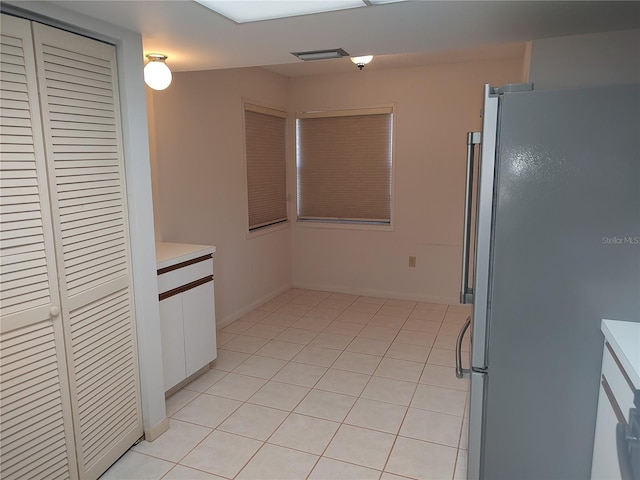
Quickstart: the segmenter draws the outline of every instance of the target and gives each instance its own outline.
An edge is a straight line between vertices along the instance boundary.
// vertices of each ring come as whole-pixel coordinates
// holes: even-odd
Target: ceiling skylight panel
[[[242,23],[318,13],[361,7],[368,5],[363,0],[194,0],[208,8],[238,23]]]

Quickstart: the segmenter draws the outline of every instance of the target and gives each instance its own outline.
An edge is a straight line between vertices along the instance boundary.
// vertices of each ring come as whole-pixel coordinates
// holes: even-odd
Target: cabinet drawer
[[[170,271],[171,266],[166,269],[159,270],[158,279],[158,288],[160,294],[173,289],[208,276],[213,275],[213,260],[210,256],[196,263],[192,263]],[[164,270],[166,273],[160,273]]]
[[[602,374],[606,380],[625,418],[626,418],[630,408],[633,408],[633,401],[634,391],[621,368],[616,361],[611,350],[606,342],[603,357]]]

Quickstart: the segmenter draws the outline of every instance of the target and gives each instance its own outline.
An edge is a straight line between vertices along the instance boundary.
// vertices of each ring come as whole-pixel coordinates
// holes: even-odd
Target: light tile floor
[[[103,479],[166,479],[340,480],[465,479],[468,382],[454,377],[454,340],[470,309],[464,307],[296,289],[291,289],[218,332],[219,353],[214,367],[166,400],[171,429],[152,443],[144,441],[135,446],[104,474]]]

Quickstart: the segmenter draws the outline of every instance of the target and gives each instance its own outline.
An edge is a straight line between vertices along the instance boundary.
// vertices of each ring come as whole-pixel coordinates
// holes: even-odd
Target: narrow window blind
[[[297,119],[297,145],[298,219],[304,221],[327,221],[357,223],[390,224],[391,220],[392,140],[392,108],[358,110],[354,112],[331,112],[300,114]]]
[[[245,104],[245,130],[249,231],[287,221],[286,188],[286,113],[248,104]]]

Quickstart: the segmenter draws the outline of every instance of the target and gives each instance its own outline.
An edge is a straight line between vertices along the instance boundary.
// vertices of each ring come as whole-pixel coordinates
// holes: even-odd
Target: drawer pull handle
[[[212,259],[212,254],[207,254],[209,255],[202,256],[176,264],[165,267],[157,270],[157,275],[161,275],[172,271],[192,265],[198,263]]]
[[[213,275],[211,275],[195,281],[194,281],[184,285],[165,292],[160,294],[159,295],[159,300],[161,301],[171,297],[187,291],[202,285],[213,281]]]

